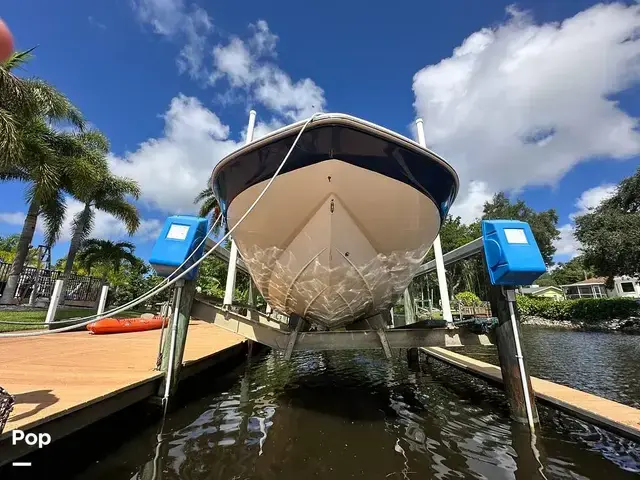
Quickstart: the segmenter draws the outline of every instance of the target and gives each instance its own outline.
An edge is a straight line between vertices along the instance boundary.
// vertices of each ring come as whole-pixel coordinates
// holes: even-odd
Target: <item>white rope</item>
[[[223,237],[220,241],[200,258],[178,276],[164,284],[166,285],[159,284],[157,288],[152,289],[146,294],[140,296],[137,300],[116,308],[111,311],[89,317],[84,317],[90,319],[70,326],[57,329],[33,332],[13,333],[9,334],[5,333],[0,333],[0,338],[6,338],[29,337],[53,334],[72,330],[87,325],[96,321],[122,312],[145,301],[168,288],[195,268],[206,258],[214,252],[217,247],[221,245],[244,220],[256,206],[273,183],[292,153],[305,129],[320,113],[315,113],[305,122],[295,139],[292,145],[274,174],[257,198],[238,221]],[[186,263],[191,256],[182,264]],[[166,280],[170,280],[168,276]]]

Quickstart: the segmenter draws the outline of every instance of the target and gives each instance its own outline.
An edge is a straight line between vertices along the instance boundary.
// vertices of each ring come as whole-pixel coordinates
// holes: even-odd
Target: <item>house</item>
[[[614,277],[614,289],[608,289],[605,287],[606,277],[599,277],[587,279],[582,281],[567,285],[561,285],[567,299],[586,298],[621,297],[636,298],[640,298],[640,282],[637,277],[623,276]]]
[[[520,288],[520,292],[526,295],[530,295],[534,297],[549,298],[555,300],[564,300],[564,295],[563,291],[560,287],[554,286],[546,286],[530,285],[532,286]]]

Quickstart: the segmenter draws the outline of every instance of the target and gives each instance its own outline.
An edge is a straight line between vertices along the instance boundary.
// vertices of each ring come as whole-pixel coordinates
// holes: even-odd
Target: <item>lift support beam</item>
[[[291,337],[294,333],[284,326],[280,325],[258,312],[258,322],[201,300],[195,300],[190,314],[194,318],[214,324],[224,329],[238,334],[250,340],[256,341],[273,348],[285,351],[289,348],[293,351],[308,350],[331,350],[376,349],[384,348],[380,335],[376,330],[326,331],[296,332],[295,339]],[[388,348],[453,347],[468,345],[492,345],[491,339],[486,335],[478,335],[463,329],[435,328],[437,329],[385,329],[384,334]]]
[[[213,254],[218,258],[228,264],[230,257],[230,251],[220,245],[218,246]],[[249,273],[245,263],[240,257],[238,257],[237,264],[237,268],[244,273],[247,274]],[[207,238],[205,245],[205,251],[211,250],[213,246],[215,246],[217,242],[211,238]]]

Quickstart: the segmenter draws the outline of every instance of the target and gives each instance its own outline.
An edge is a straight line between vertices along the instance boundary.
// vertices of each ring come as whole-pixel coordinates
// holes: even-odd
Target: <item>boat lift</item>
[[[245,316],[232,311],[236,269],[249,273],[232,238],[230,252],[202,236],[194,236],[192,225],[206,232],[206,219],[180,216],[168,218],[152,253],[151,264],[161,276],[174,275],[178,266],[191,265],[200,259],[205,249],[229,264],[224,300],[221,307],[196,297],[197,270],[176,286],[174,300],[174,311],[171,332],[166,338],[161,367],[167,374],[163,381],[164,403],[176,388],[190,318],[196,318],[283,352],[285,359],[289,359],[294,351],[315,350],[382,349],[388,359],[392,358],[392,348],[406,348],[415,351],[420,347],[448,347],[470,345],[491,345],[493,340],[486,334],[476,334],[453,324],[444,267],[448,264],[483,252],[492,285],[490,291],[492,310],[498,318],[498,324],[494,331],[505,385],[513,417],[533,429],[538,419],[533,395],[520,344],[515,305],[515,286],[529,284],[546,270],[538,247],[528,224],[524,222],[504,220],[482,221],[483,236],[443,256],[438,235],[434,243],[435,259],[418,268],[416,276],[436,270],[443,306],[443,316],[446,322],[446,328],[413,328],[409,325],[394,329],[391,312],[383,312],[351,324],[344,330],[327,331],[316,325],[314,330],[305,319],[291,315],[284,323],[267,314],[248,305]],[[255,112],[251,111],[246,143],[252,141]],[[417,123],[420,144],[426,147],[421,119]]]

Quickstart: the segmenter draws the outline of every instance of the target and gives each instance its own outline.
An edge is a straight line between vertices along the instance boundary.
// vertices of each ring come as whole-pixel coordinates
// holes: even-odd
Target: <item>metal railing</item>
[[[63,277],[63,272],[55,270],[42,269],[38,269],[34,267],[24,267],[19,279],[15,295],[15,298],[28,300],[34,287],[36,290],[36,297],[49,298],[52,294],[55,281]],[[104,280],[95,277],[71,274],[66,284],[65,300],[74,301],[97,301]],[[11,264],[0,262],[0,296],[5,287],[9,275]]]

